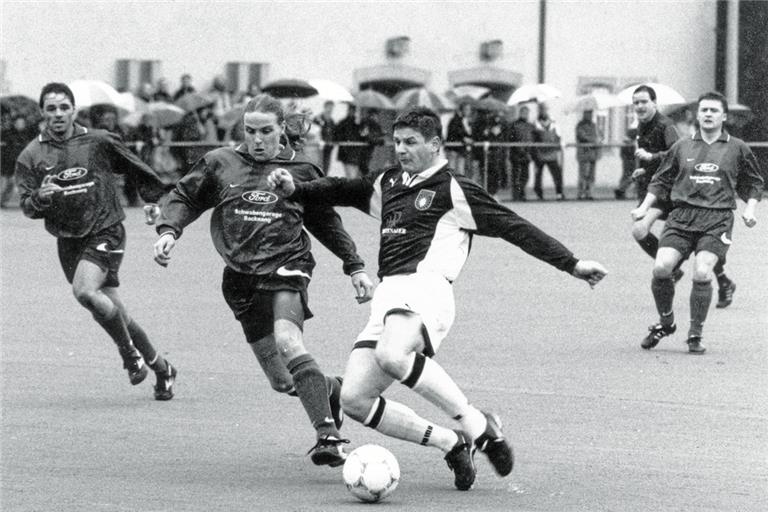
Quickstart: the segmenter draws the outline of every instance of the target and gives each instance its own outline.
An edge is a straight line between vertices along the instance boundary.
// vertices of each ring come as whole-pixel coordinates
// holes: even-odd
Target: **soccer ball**
[[[395,490],[398,484],[400,476],[400,468],[395,456],[387,449],[379,445],[367,444],[357,448],[348,455],[343,467],[343,479],[350,492],[360,500],[371,503],[381,501]]]

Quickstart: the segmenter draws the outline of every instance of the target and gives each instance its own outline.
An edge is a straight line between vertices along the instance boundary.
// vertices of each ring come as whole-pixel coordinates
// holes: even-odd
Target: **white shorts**
[[[428,337],[426,355],[432,355],[436,353],[442,341],[447,335],[453,323],[455,315],[455,306],[452,286],[443,276],[433,273],[414,273],[414,274],[385,277],[375,290],[371,305],[371,311],[368,323],[357,338],[357,342],[366,341],[378,341],[383,333],[385,316],[392,309],[403,309],[412,311],[420,316]]]

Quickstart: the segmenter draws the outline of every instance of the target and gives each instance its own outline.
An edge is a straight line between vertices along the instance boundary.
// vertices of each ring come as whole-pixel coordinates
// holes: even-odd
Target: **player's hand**
[[[365,271],[360,271],[351,275],[351,281],[356,293],[356,301],[360,304],[370,301],[373,295],[373,291],[374,287],[373,283]]]
[[[630,211],[631,218],[635,221],[639,220],[645,217],[647,213],[647,209],[646,209],[641,206],[634,209]]]
[[[746,226],[750,228],[754,227],[757,223],[757,219],[753,211],[745,210],[742,214],[742,218]]]
[[[280,197],[287,197],[293,194],[295,190],[295,184],[292,175],[286,169],[278,168],[271,172],[267,178],[267,182],[270,188],[276,192]]]
[[[61,192],[63,188],[54,182],[55,176],[49,175],[44,177],[41,183],[41,186],[38,192],[39,197],[45,200],[50,199],[53,194]]]
[[[579,260],[575,266],[572,274],[578,278],[587,281],[592,288],[602,280],[607,275],[607,271],[603,265],[598,262],[583,260]]]
[[[645,168],[637,168],[632,172],[631,179],[636,180],[647,173]]]
[[[653,154],[644,149],[640,148],[635,151],[635,157],[643,161],[649,161],[653,159]]]
[[[161,213],[160,207],[154,203],[149,203],[144,206],[143,209],[145,216],[145,223],[148,225],[154,225]]]
[[[164,233],[155,243],[153,248],[154,252],[154,259],[160,266],[166,267],[170,261],[170,253],[176,243],[175,237],[170,233]]]

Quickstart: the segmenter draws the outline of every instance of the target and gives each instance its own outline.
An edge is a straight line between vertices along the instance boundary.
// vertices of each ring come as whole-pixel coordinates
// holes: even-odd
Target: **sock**
[[[640,247],[650,256],[655,259],[658,248],[659,239],[655,235],[648,233],[645,238],[636,241]]]
[[[724,270],[724,266],[722,262],[718,261],[714,268],[714,272],[718,283],[718,288],[724,288],[731,285],[732,281],[726,275]]]
[[[330,376],[325,376],[325,380],[327,389],[327,393],[330,398],[336,388],[340,390],[342,383],[340,377]]]
[[[713,288],[710,281],[694,281],[693,284],[690,297],[690,305],[691,319],[689,333],[689,337],[694,336],[701,337],[704,323],[707,317],[708,310],[712,300],[713,292]]]
[[[157,373],[166,373],[168,369],[167,363],[163,357],[157,353],[141,326],[131,318],[126,318],[126,326],[130,336],[135,346],[141,353],[150,368]]]
[[[674,316],[672,310],[675,290],[673,278],[668,278],[664,279],[653,277],[651,287],[657,310],[660,316],[662,325],[668,326],[674,324]]]
[[[412,353],[411,358],[411,372],[401,381],[431,403],[445,412],[452,418],[460,423],[463,429],[473,440],[478,437],[484,432],[486,425],[485,416],[477,409],[468,403],[468,399],[455,382],[439,364],[419,353]]]
[[[122,316],[119,312],[119,309],[115,306],[113,310],[104,317],[100,318],[94,315],[94,318],[110,336],[118,347],[118,348],[123,355],[132,353],[135,349],[125,323]]]
[[[386,400],[380,396],[374,403],[370,412],[363,424],[385,435],[425,446],[434,446],[445,452],[450,451],[458,440],[458,436],[453,430],[434,424],[419,416],[410,408],[400,403]]]
[[[329,435],[339,437],[339,433],[335,426],[330,408],[325,377],[311,355],[305,354],[295,358],[288,363],[287,367],[293,377],[295,390],[313,426],[317,432],[318,436]]]

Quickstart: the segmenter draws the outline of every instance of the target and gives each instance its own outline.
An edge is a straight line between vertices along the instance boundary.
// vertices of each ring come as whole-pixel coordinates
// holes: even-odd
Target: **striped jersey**
[[[416,175],[410,175],[398,166],[386,170],[381,174],[351,180],[331,177],[296,184],[296,190],[291,198],[310,204],[321,203],[355,207],[380,220],[379,277],[420,272],[436,272],[451,282],[457,278],[469,254],[473,234],[501,238],[518,246],[526,252],[566,272],[572,272],[577,260],[570,251],[557,241],[493,199],[486,191],[469,179],[456,175],[443,163]]]

